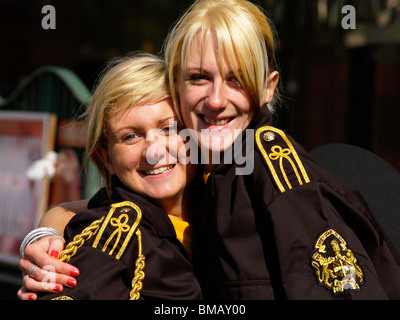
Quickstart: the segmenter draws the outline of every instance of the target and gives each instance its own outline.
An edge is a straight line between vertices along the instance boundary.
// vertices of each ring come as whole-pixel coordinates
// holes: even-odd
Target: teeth
[[[209,118],[205,116],[204,115],[204,119],[207,124],[214,125],[223,125],[229,122],[230,119],[229,118],[221,120],[214,120]]]
[[[147,175],[156,175],[170,171],[174,166],[175,165],[171,165],[167,166],[154,169],[145,170],[144,173]]]

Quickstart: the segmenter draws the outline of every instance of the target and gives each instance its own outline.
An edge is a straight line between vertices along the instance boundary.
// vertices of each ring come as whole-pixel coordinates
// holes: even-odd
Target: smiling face
[[[176,158],[177,150],[184,145],[176,129],[176,120],[171,100],[167,99],[153,105],[137,106],[130,108],[126,111],[113,116],[107,123],[107,148],[99,148],[99,154],[109,172],[116,175],[126,187],[142,195],[152,198],[168,212],[181,205],[182,197],[185,187],[193,179],[196,169],[196,165],[180,163]]]
[[[214,151],[222,151],[231,145],[240,132],[248,126],[252,118],[253,109],[248,94],[242,87],[226,57],[223,55],[222,66],[219,62],[219,54],[213,37],[208,41],[200,41],[200,36],[193,43],[185,69],[179,68],[176,85],[182,117],[186,126],[195,130],[199,136],[202,148],[207,147]],[[223,134],[222,141],[220,135],[213,135],[213,132]],[[239,74],[241,70],[236,70]]]
[[[241,131],[246,128],[260,107],[266,104],[271,112],[279,95],[274,93],[279,78],[274,57],[274,33],[269,21],[261,8],[247,0],[227,0],[223,1],[203,0],[197,2],[187,10],[169,34],[165,46],[165,57],[172,97],[179,117],[187,127],[196,131],[201,140],[201,151],[219,151],[225,151]],[[202,128],[205,132],[225,131],[223,144],[218,136],[210,149],[209,144],[215,140],[207,134],[201,135]]]

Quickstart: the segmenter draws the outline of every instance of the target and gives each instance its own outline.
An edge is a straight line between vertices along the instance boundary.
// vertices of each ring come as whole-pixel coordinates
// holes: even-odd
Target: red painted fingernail
[[[56,250],[52,250],[50,254],[51,257],[57,258],[59,254],[60,253]]]
[[[73,269],[71,270],[70,271],[70,275],[76,277],[79,275],[79,271],[77,269]]]
[[[75,287],[77,283],[77,281],[75,279],[71,278],[69,278],[66,283],[67,283],[67,285],[71,287]]]
[[[28,300],[36,300],[35,297],[35,295],[30,295],[28,298]]]
[[[57,292],[61,292],[62,290],[62,286],[58,284],[56,284],[53,289],[53,291]]]

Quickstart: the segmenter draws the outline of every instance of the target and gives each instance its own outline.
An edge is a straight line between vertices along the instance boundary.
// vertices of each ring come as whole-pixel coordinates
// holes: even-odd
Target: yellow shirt
[[[180,220],[170,215],[169,216],[169,217],[174,227],[177,237],[178,240],[182,243],[191,258],[192,251],[191,249],[192,241],[192,231],[191,226],[188,222]],[[203,174],[203,178],[205,182],[206,183],[209,176],[211,172],[208,172]]]
[[[191,226],[189,222],[180,220],[170,215],[169,216],[169,217],[174,227],[176,234],[178,240],[182,243],[191,258],[192,251],[191,249],[192,241],[192,233]]]
[[[207,183],[208,178],[211,172],[206,172],[208,173],[204,172],[203,175],[204,182]]]

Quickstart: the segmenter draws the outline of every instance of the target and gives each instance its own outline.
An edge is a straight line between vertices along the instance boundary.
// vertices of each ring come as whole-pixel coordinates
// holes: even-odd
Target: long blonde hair
[[[94,163],[105,182],[109,192],[111,184],[110,175],[103,162],[98,155],[99,146],[107,149],[107,124],[109,118],[136,106],[142,106],[148,104],[155,104],[171,97],[169,91],[166,66],[164,60],[148,53],[141,52],[137,52],[132,55],[115,59],[110,62],[99,77],[99,81],[85,114],[87,125],[87,133],[85,161],[89,159]]]
[[[222,60],[225,54],[237,78],[245,89],[254,105],[259,107],[264,104],[264,90],[267,85],[267,80],[270,73],[277,70],[274,52],[275,51],[274,30],[271,23],[260,7],[246,0],[197,0],[184,14],[169,34],[164,45],[165,58],[169,74],[171,93],[178,116],[181,117],[175,83],[179,69],[185,70],[193,41],[199,37],[207,42],[210,37],[215,35],[217,41],[220,65],[222,69]],[[278,97],[277,91],[268,106],[272,112],[274,109],[274,103]]]

